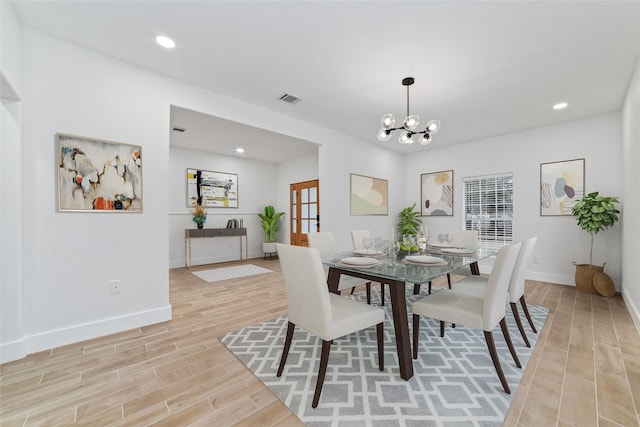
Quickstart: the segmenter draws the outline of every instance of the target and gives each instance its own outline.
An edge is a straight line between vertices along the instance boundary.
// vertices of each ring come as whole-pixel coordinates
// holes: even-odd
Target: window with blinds
[[[478,230],[478,244],[486,247],[497,248],[511,243],[513,239],[513,184],[512,173],[498,175],[463,178],[464,190],[465,230]]]

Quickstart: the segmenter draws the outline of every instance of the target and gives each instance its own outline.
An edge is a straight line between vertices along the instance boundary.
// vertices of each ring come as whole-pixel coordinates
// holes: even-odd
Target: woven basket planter
[[[593,294],[597,294],[598,293],[594,285],[593,279],[595,274],[603,271],[606,264],[605,262],[602,266],[591,265],[589,264],[578,264],[575,262],[572,264],[576,267],[575,280],[577,290],[581,292]]]

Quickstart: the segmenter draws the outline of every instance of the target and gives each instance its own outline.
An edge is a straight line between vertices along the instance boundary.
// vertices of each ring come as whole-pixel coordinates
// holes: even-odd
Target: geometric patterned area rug
[[[230,267],[218,268],[192,272],[193,274],[207,282],[211,283],[212,282],[232,279],[241,277],[273,272],[271,270],[259,267],[251,264],[235,266]]]
[[[390,303],[387,295],[385,306],[386,316],[384,331],[385,370],[378,371],[376,331],[374,327],[335,340],[331,348],[325,380],[318,407],[314,410],[311,405],[319,367],[321,340],[296,326],[284,373],[279,379],[276,375],[284,342],[287,323],[286,316],[231,332],[219,338],[280,400],[308,426],[406,427],[429,426],[501,426],[503,420],[538,337],[529,328],[528,322],[523,318],[524,327],[532,347],[525,347],[508,305],[506,309],[510,335],[523,368],[516,367],[499,327],[493,333],[500,361],[512,394],[508,395],[504,392],[490,358],[483,332],[462,327],[447,325],[444,338],[439,337],[439,322],[421,317],[419,358],[413,361],[414,375],[409,381],[402,380],[399,373]],[[537,330],[541,331],[548,312],[546,308],[527,305]],[[406,291],[409,316],[411,320],[411,302],[426,295],[413,296],[412,285]],[[372,304],[379,304],[379,287],[372,287]],[[348,297],[366,303],[366,298],[362,291]],[[413,322],[409,321],[410,337]]]

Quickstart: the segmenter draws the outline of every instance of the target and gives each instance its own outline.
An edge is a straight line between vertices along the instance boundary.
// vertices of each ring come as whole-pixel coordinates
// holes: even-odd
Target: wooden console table
[[[240,260],[243,260],[243,238],[244,236],[245,259],[248,259],[248,253],[247,228],[204,228],[202,229],[185,229],[185,265],[190,271],[191,267],[191,238],[222,237],[239,237],[240,241]]]

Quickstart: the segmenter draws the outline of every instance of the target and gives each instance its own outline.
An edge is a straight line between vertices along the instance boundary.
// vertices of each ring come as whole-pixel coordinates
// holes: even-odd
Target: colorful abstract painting
[[[351,199],[350,203],[351,215],[388,215],[388,182],[387,180],[354,174],[350,174],[350,189]]]
[[[540,164],[540,216],[572,216],[572,209],[576,202],[582,199],[584,195],[584,175],[585,159],[575,159],[573,160],[546,163]]]
[[[430,173],[421,174],[421,216],[453,216],[453,170]]]
[[[191,207],[196,203],[208,208],[238,208],[238,174],[211,171],[196,169],[187,169],[187,207]]]
[[[125,144],[78,136],[63,134],[56,134],[56,143],[58,171],[58,211],[104,212],[142,212],[142,155],[140,146]]]

